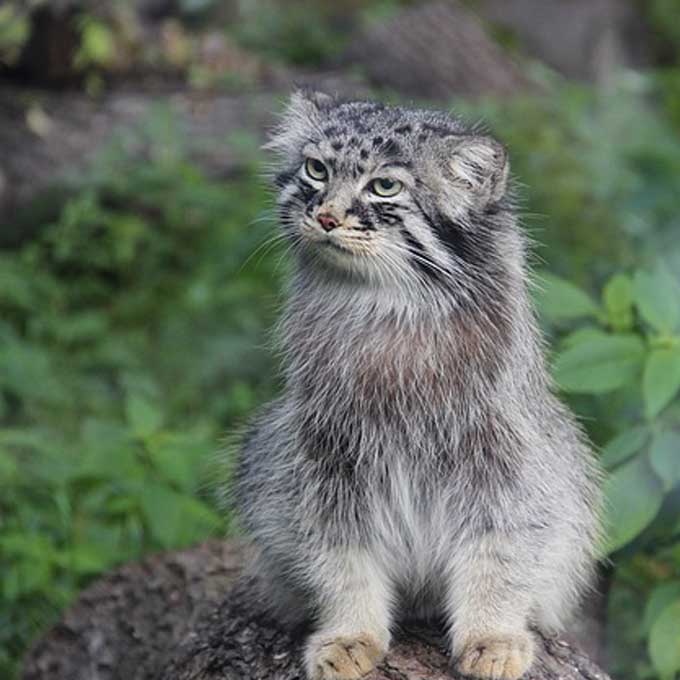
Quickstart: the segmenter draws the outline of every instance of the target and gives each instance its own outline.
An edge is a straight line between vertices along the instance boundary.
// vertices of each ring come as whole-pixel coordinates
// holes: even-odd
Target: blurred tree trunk
[[[41,640],[37,641],[26,656],[23,680],[301,680],[304,676],[299,657],[305,631],[283,630],[256,609],[247,579],[238,578],[249,552],[239,544],[214,542],[185,551],[152,557],[141,563],[124,566],[100,580],[83,593],[73,608]],[[371,680],[444,680],[458,677],[450,668],[444,641],[436,631],[415,626],[403,629],[387,658],[371,676]],[[542,638],[539,656],[526,680],[608,680],[608,676],[583,654],[565,642]]]

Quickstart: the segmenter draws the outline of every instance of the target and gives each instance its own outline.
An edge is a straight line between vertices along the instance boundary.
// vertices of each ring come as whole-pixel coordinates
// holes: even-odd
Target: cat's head
[[[278,204],[282,225],[296,251],[309,266],[330,276],[346,276],[386,285],[422,286],[455,289],[464,283],[467,288],[481,277],[490,281],[508,254],[503,251],[503,231],[515,231],[507,198],[508,158],[504,148],[491,137],[471,132],[457,119],[440,112],[408,109],[361,101],[339,101],[322,93],[295,92],[268,146],[279,157],[275,182],[279,190]]]

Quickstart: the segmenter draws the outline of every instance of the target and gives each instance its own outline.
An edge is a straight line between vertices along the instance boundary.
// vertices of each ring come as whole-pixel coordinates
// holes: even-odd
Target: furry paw
[[[310,680],[355,680],[362,677],[374,669],[384,655],[385,651],[371,635],[361,633],[354,636],[337,637],[332,639],[312,640],[308,645],[306,656],[307,675]]]
[[[457,670],[464,675],[494,680],[518,680],[530,667],[534,657],[534,639],[528,632],[517,635],[505,635],[482,637],[470,640],[465,646],[456,663]]]

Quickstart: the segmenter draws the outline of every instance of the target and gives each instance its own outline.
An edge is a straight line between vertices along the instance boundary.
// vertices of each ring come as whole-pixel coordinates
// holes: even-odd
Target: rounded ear
[[[329,95],[325,93],[305,88],[301,88],[292,93],[287,108],[287,113],[291,115],[312,115],[330,107],[334,102],[333,98]]]
[[[487,203],[493,203],[498,201],[506,194],[509,172],[509,162],[508,155],[504,147],[494,139],[488,136],[473,136],[467,137],[461,136],[452,138],[452,150],[449,162],[449,166],[456,180],[478,195]]]
[[[310,90],[300,89],[293,92],[277,125],[271,130],[269,140],[262,148],[273,151],[285,156],[295,151],[309,134],[309,130],[319,123],[322,118],[322,113],[334,104],[334,99],[327,94]]]

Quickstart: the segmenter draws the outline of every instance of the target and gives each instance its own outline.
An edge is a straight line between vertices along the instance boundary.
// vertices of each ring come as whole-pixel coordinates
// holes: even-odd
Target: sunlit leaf
[[[634,276],[634,291],[636,304],[643,319],[651,326],[658,331],[668,333],[676,329],[680,323],[680,288],[677,282],[665,267],[660,266],[652,272],[639,271]]]
[[[536,285],[536,298],[539,309],[547,318],[554,320],[573,319],[590,316],[595,316],[598,312],[598,307],[592,298],[578,287],[566,280],[546,272],[542,272],[537,278]]]
[[[643,377],[643,394],[645,402],[645,412],[648,418],[653,419],[674,398],[680,389],[680,349],[655,349],[648,356],[645,365]]]
[[[633,319],[632,311],[633,299],[633,287],[632,280],[626,274],[617,274],[612,277],[605,286],[603,293],[603,300],[609,322],[611,326],[618,330],[626,330],[630,329]]]
[[[635,378],[640,371],[645,353],[645,345],[639,337],[634,335],[609,335],[602,333],[598,335],[591,334],[581,342],[573,345],[557,355],[554,362],[554,374],[557,384],[566,391],[580,393],[605,393],[623,386]]]
[[[593,326],[583,326],[567,334],[560,339],[560,344],[563,349],[575,346],[587,341],[592,338],[598,338],[602,336],[602,331],[600,328]]]
[[[107,65],[111,63],[115,57],[116,49],[115,38],[110,28],[104,23],[87,15],[81,22],[81,45],[76,58],[77,65],[97,64],[95,65]]]

